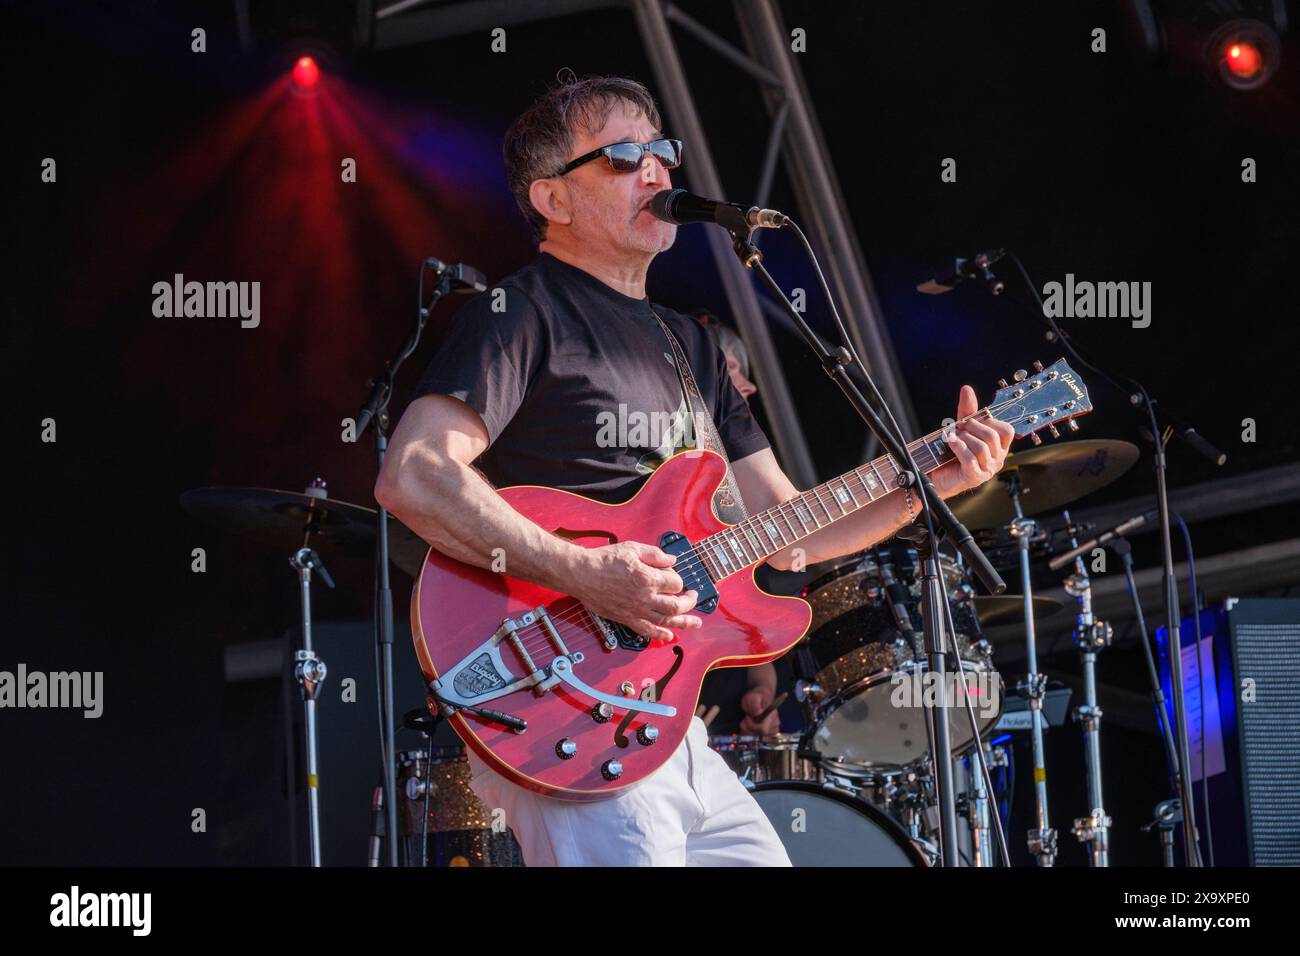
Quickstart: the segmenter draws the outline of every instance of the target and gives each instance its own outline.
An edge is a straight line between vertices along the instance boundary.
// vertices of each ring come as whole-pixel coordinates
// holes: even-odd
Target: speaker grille
[[[1300,622],[1267,624],[1246,622],[1232,614],[1236,676],[1244,795],[1253,866],[1300,866],[1300,817],[1297,813],[1297,797],[1300,793]],[[1242,700],[1243,682],[1253,681],[1253,701]]]

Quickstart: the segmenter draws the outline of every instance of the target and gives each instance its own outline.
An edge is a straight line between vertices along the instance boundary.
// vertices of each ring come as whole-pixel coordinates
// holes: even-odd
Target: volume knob
[[[563,760],[570,759],[576,755],[577,749],[576,743],[571,738],[565,737],[559,740],[555,747],[556,754]]]
[[[616,759],[609,759],[601,766],[601,773],[604,778],[611,781],[618,779],[623,774],[623,768],[620,761]]]
[[[646,724],[637,730],[636,735],[637,740],[643,745],[648,746],[658,740],[659,732],[656,726],[650,724]]]
[[[598,723],[603,723],[610,720],[613,712],[611,706],[607,703],[601,702],[592,707],[591,714],[593,720]]]

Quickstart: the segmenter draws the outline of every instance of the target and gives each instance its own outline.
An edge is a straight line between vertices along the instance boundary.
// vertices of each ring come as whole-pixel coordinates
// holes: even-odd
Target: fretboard
[[[843,518],[897,490],[901,470],[890,455],[884,455],[771,508],[753,515],[726,529],[696,542],[695,552],[712,578],[716,581],[754,565]],[[939,430],[911,443],[908,447],[919,468],[927,474],[955,457]],[[988,409],[983,409],[971,418],[988,418]]]

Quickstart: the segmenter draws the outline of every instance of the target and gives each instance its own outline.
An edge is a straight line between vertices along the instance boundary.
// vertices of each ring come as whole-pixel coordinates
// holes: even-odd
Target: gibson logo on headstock
[[[1083,398],[1085,394],[1083,390],[1075,381],[1071,372],[1064,372],[1060,377],[1071,389],[1078,398]]]

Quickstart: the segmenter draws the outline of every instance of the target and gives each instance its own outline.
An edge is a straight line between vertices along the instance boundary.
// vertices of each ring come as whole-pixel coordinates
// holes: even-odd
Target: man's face
[[[604,156],[599,156],[568,173],[563,179],[567,183],[572,213],[571,233],[584,246],[594,251],[618,250],[623,252],[656,254],[669,249],[675,240],[676,226],[657,219],[645,207],[657,192],[671,188],[669,171],[647,152],[637,172],[615,173]],[[611,112],[603,128],[593,133],[578,130],[566,162],[591,151],[618,142],[635,142],[643,144],[663,137],[661,133],[629,103],[621,101]]]

